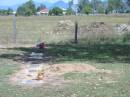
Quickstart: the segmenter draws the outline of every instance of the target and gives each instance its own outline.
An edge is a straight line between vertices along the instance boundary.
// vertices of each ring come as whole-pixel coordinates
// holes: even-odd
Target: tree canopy
[[[58,7],[54,7],[53,9],[49,11],[49,15],[53,15],[58,16],[59,15],[63,15],[63,10],[62,9]]]
[[[0,9],[0,15],[8,15],[13,14],[13,10],[10,8],[6,9],[8,10]]]
[[[31,0],[29,0],[29,1],[25,3],[19,7],[18,6],[17,13],[18,15],[22,15],[26,16],[35,15],[36,13],[36,8],[34,2]]]
[[[39,11],[46,8],[47,7],[43,4],[39,4],[41,5],[37,7],[37,11]]]

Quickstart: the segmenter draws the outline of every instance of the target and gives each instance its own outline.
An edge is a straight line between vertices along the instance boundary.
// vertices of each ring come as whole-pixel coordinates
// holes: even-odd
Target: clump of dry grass
[[[118,37],[117,33],[114,31],[113,27],[103,22],[94,22],[88,25],[85,25],[80,27],[79,36],[80,39],[82,39],[86,40],[87,43],[94,43],[107,42],[111,42]]]

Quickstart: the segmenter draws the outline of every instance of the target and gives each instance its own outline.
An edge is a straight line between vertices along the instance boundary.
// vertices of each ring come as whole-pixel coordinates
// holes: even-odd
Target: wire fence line
[[[74,36],[73,33],[67,33],[69,32],[64,33],[62,33],[62,29],[60,29],[60,32],[54,32],[57,26],[58,21],[61,21],[59,20],[48,20],[50,19],[46,20],[46,19],[44,20],[40,19],[42,20],[35,18],[28,18],[30,17],[24,18],[19,18],[12,16],[14,17],[7,17],[2,20],[0,24],[0,45],[18,44],[35,44],[40,41],[44,41],[48,43],[53,42],[57,42],[55,43],[69,39],[75,38],[72,36]],[[67,31],[71,32],[72,30],[67,29]],[[65,30],[63,30],[63,32],[65,32]]]
[[[118,18],[114,16],[89,16],[65,16],[38,16],[24,17],[4,16],[0,16],[0,45],[19,44],[24,44],[22,45],[29,44],[36,44],[39,42],[43,41],[46,43],[57,43],[70,42],[74,42],[74,40],[79,42],[89,43],[100,42],[100,41],[113,42],[115,38],[117,41],[118,39],[117,38],[119,35],[118,31],[115,33],[113,29],[113,25],[124,23],[128,23],[129,25],[129,17],[119,16]],[[74,28],[76,28],[75,23],[76,20],[78,25],[77,29]],[[76,32],[77,30],[77,35],[73,32]]]

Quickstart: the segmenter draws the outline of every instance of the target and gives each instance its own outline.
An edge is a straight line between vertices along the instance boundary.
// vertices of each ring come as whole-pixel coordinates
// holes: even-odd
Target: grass
[[[59,20],[68,19],[73,21],[77,20],[80,26],[93,22],[97,21],[101,21],[105,22],[110,25],[120,24],[121,23],[125,23],[125,24],[129,23],[129,16],[81,16],[73,17],[75,16],[57,17],[53,17],[55,16],[49,17],[17,17],[17,29],[18,35],[17,40],[18,44],[35,44],[41,37],[45,42],[49,44],[45,50],[38,51],[37,49],[33,48],[14,48],[0,49],[0,97],[130,97],[130,64],[129,66],[130,60],[130,44],[121,42],[116,43],[98,44],[86,44],[83,39],[84,43],[80,43],[76,45],[69,42],[73,39],[73,37],[64,33],[60,35],[53,34],[47,34],[44,32],[51,32],[54,28]],[[56,86],[44,85],[44,84],[40,87],[36,87],[34,88],[15,85],[12,85],[9,80],[10,75],[19,70],[20,66],[19,61],[14,61],[16,57],[18,57],[22,54],[29,54],[32,52],[44,52],[46,56],[52,57],[54,59],[53,62],[60,63],[72,63],[70,64],[79,63],[85,63],[94,66],[99,69],[103,69],[112,70],[113,72],[112,74],[102,73],[77,73],[71,72],[63,75],[64,79],[72,81],[73,82],[69,84],[65,84],[62,86]],[[10,44],[12,41],[12,34],[13,30],[12,25],[12,17],[8,16],[0,16],[1,21],[0,24],[1,28],[0,29],[0,45],[6,44]],[[70,43],[67,44],[61,43],[66,41]],[[60,44],[54,44],[58,42]]]
[[[124,64],[115,63],[113,64],[97,64],[97,66],[101,66],[103,69],[104,67],[108,69],[107,67],[109,66],[111,69],[109,67],[109,70],[117,71],[116,70],[120,71],[120,77],[116,76],[112,79],[114,79],[118,81],[117,83],[106,83],[106,81],[104,80],[99,80],[99,79],[101,75],[102,74],[88,74],[80,73],[82,74],[78,73],[71,73],[65,74],[65,78],[67,79],[74,80],[74,82],[71,86],[68,91],[74,91],[73,93],[77,94],[76,95],[75,97],[79,96],[80,97],[129,97],[130,93],[129,89],[130,89],[129,85],[130,77],[128,74],[130,73],[130,72],[128,73],[124,72],[123,68],[129,68],[130,70],[129,64]],[[124,65],[128,66],[126,67],[124,67]],[[114,65],[114,68],[112,68],[113,67]],[[105,75],[104,77],[106,77]]]
[[[22,53],[31,53],[32,51],[36,51],[36,49],[32,48],[22,48],[2,49],[0,51],[0,96],[3,97],[129,97],[130,95],[130,83],[129,85],[130,77],[130,69],[129,62],[124,60],[123,58],[120,62],[118,59],[114,59],[115,60],[111,62],[109,61],[104,59],[105,56],[110,55],[108,58],[109,60],[113,59],[111,57],[124,56],[128,55],[127,58],[129,55],[128,50],[129,46],[125,45],[116,45],[118,46],[107,45],[103,46],[104,48],[103,47],[102,49],[102,45],[98,45],[95,49],[93,46],[87,47],[71,45],[49,45],[49,46],[46,50],[46,54],[49,56],[55,57],[55,62],[62,63],[66,62],[69,63],[83,63],[90,64],[95,67],[99,69],[103,69],[112,70],[113,72],[112,74],[98,73],[76,73],[72,72],[64,74],[64,79],[67,80],[71,80],[72,82],[71,84],[67,84],[62,86],[56,86],[44,85],[40,87],[31,88],[27,87],[23,87],[15,85],[10,84],[8,79],[9,77],[14,71],[19,69],[19,65],[18,63],[13,61],[14,58],[18,56]],[[98,57],[101,56],[105,62],[99,61],[98,61],[97,57]],[[100,79],[102,75],[103,80],[100,80]],[[121,51],[122,53],[118,54],[120,53],[117,51]],[[77,58],[75,54],[77,51]],[[87,55],[83,53],[88,52]],[[119,50],[115,50],[118,48]],[[108,78],[107,80],[105,79]]]
[[[88,24],[92,22],[99,21],[104,22],[110,25],[121,24],[123,23],[128,24],[129,22],[129,14],[127,17],[127,15],[125,16],[55,16],[48,16],[50,17],[43,16],[21,17],[16,17],[17,25],[17,43],[20,44],[33,44],[37,42],[41,39],[47,43],[52,43],[52,42],[56,43],[62,41],[64,41],[68,39],[73,39],[73,34],[62,33],[62,35],[58,35],[53,33],[51,33],[54,29],[58,21],[63,20],[72,20],[72,22],[76,22],[74,21],[77,20],[80,26]],[[0,21],[1,19],[0,26],[0,44],[9,44],[13,42],[13,17],[9,16],[0,16]]]

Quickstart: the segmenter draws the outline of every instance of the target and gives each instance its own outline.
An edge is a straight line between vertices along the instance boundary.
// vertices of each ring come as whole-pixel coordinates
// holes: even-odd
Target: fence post
[[[76,45],[78,42],[78,22],[76,20],[75,25],[75,37],[74,35],[75,41],[74,41]]]
[[[16,43],[17,32],[16,27],[16,14],[14,12],[13,17],[13,43],[17,44]]]

